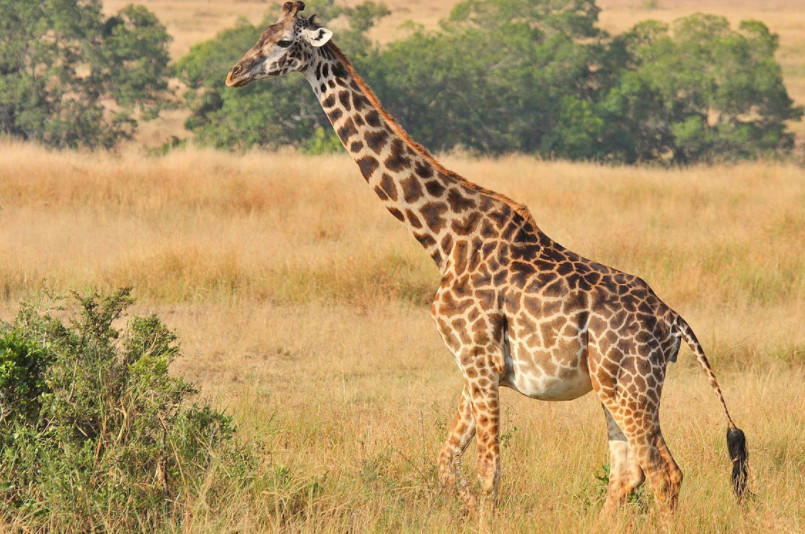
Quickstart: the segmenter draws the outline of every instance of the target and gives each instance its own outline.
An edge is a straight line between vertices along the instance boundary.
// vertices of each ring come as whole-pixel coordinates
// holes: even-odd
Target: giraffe
[[[438,482],[455,490],[467,509],[478,512],[481,531],[491,528],[501,473],[499,387],[507,387],[531,398],[550,401],[572,400],[594,390],[603,406],[609,443],[610,477],[603,513],[609,514],[647,479],[663,511],[675,508],[683,477],[662,436],[659,420],[660,395],[668,362],[675,362],[682,340],[689,345],[705,373],[726,416],[728,449],[733,465],[732,486],[739,499],[747,486],[747,453],[744,433],[734,424],[713,371],[691,327],[653,292],[642,279],[581,257],[558,244],[542,233],[527,208],[503,195],[481,187],[446,169],[390,116],[332,39],[332,32],[300,14],[304,2],[286,2],[276,23],[266,28],[257,42],[229,72],[225,83],[231,87],[242,87],[256,80],[300,72],[306,77],[344,146],[358,166],[361,174],[387,209],[421,243],[443,276],[431,307],[432,316],[465,381],[455,418],[438,458]],[[460,458],[475,436],[481,497],[477,500],[460,471]]]

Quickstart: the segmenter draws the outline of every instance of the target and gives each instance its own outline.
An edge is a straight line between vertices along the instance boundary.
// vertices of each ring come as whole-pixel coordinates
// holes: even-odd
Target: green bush
[[[6,522],[24,530],[75,531],[175,531],[195,501],[203,498],[212,509],[216,500],[250,483],[255,461],[252,455],[234,440],[235,429],[230,418],[208,406],[187,401],[196,391],[191,384],[167,372],[179,352],[176,337],[156,316],[131,318],[123,331],[115,327],[132,301],[126,289],[104,298],[96,294],[79,299],[79,312],[66,323],[52,312],[43,313],[26,304],[13,323],[0,323],[0,513]]]
[[[609,50],[620,51],[619,77],[604,97],[600,107],[605,118],[604,145],[612,158],[628,162],[659,160],[677,164],[726,161],[773,156],[790,153],[795,138],[787,128],[786,121],[802,120],[803,107],[794,105],[785,88],[780,67],[774,57],[779,40],[761,21],[742,21],[734,31],[725,17],[702,14],[695,14],[675,21],[671,27],[658,21],[644,21],[615,39]]]

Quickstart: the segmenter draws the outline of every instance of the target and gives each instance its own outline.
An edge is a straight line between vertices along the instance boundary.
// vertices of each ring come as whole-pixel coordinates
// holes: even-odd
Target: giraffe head
[[[228,73],[226,84],[231,87],[242,87],[256,80],[283,75],[292,71],[304,71],[310,63],[314,49],[321,47],[329,41],[332,35],[331,31],[316,24],[312,15],[309,19],[296,14],[305,8],[302,1],[284,2],[281,15],[275,24],[271,25],[265,29],[256,43]]]

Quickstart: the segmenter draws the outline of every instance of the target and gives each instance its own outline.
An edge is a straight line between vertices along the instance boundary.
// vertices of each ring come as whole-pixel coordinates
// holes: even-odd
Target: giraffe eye
[[[277,42],[277,45],[280,47],[285,48],[289,47],[292,43],[292,41],[290,40],[281,40]]]

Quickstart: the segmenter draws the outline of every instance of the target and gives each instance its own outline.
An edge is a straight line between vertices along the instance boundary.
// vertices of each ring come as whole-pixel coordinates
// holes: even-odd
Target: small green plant
[[[588,486],[573,496],[581,503],[584,509],[588,511],[601,508],[606,501],[610,476],[610,465],[604,464],[595,475],[596,483],[592,486]],[[650,507],[651,503],[649,494],[645,491],[645,486],[641,486],[630,493],[624,504],[627,506],[635,507],[641,514],[646,513]]]
[[[511,439],[518,429],[515,425],[513,427],[504,433],[500,437],[500,446],[505,447]]]
[[[606,498],[610,475],[610,466],[606,464],[601,466],[601,474],[596,473],[595,478],[599,482],[597,492],[597,500],[603,502]],[[636,505],[643,510],[647,505],[648,500],[645,491],[644,486],[640,486],[640,487],[632,491],[627,498],[625,502],[628,504]]]
[[[171,134],[170,138],[158,147],[149,148],[147,151],[148,156],[155,157],[164,156],[173,151],[176,150],[186,149],[188,145],[188,138],[181,138]]]
[[[24,422],[30,421],[37,416],[40,406],[37,401],[45,390],[46,386],[44,382],[43,373],[52,360],[49,351],[44,347],[24,337],[16,330],[6,328],[0,340],[0,424],[14,420]]]
[[[0,517],[25,531],[91,532],[176,531],[192,502],[202,498],[213,509],[217,500],[250,480],[254,458],[233,440],[235,429],[230,418],[206,405],[187,401],[196,391],[193,385],[167,371],[179,352],[176,336],[155,316],[132,318],[122,332],[115,326],[132,301],[128,288],[106,297],[95,294],[79,299],[79,311],[69,322],[25,304],[14,322],[0,324]]]

